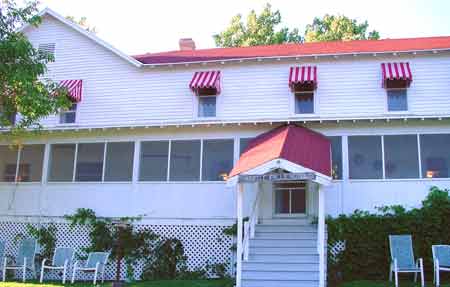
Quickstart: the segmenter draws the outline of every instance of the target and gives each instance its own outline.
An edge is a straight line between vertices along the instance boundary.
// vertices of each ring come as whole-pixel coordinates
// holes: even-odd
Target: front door
[[[274,210],[275,216],[297,216],[306,214],[306,182],[300,182],[291,182],[275,183],[273,187],[274,187]]]

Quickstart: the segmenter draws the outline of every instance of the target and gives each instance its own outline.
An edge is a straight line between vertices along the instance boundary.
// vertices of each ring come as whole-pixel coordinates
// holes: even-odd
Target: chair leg
[[[96,284],[98,272],[98,264],[95,269],[93,283],[95,286]]]
[[[73,269],[71,281],[71,284],[74,284],[75,280],[76,268],[76,263]]]
[[[421,286],[424,287],[425,285],[424,272],[423,265],[423,261],[421,258],[419,262],[420,266],[421,280]]]
[[[62,284],[65,285],[66,280],[67,266],[67,261],[64,265],[63,272]]]
[[[6,279],[6,270],[7,262],[7,258],[4,258],[3,270],[2,279],[4,283]]]
[[[41,268],[40,281],[40,283],[43,283],[44,271],[44,265],[45,267],[44,263]]]
[[[398,274],[397,270],[394,271],[395,275],[394,273],[395,279],[395,286],[398,287],[399,286],[398,283]]]
[[[25,256],[24,261],[24,263],[22,273],[23,273],[22,276],[22,281],[25,282],[26,280],[26,269],[27,263],[27,259]]]
[[[103,285],[104,281],[105,267],[106,266],[103,266],[102,271],[102,281],[101,281]]]
[[[439,269],[437,269],[435,270],[436,282],[436,286],[439,287],[440,285],[440,276]]]

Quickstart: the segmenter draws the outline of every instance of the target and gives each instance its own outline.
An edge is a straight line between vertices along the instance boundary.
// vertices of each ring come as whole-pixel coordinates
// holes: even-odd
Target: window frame
[[[34,142],[30,143],[24,143],[23,146],[30,146],[39,145],[44,146],[43,153],[43,157],[41,169],[41,176],[40,180],[36,181],[18,181],[18,176],[19,176],[22,153],[23,148],[20,149],[16,151],[16,161],[15,176],[14,181],[6,182],[8,181],[3,181],[3,175],[0,175],[0,185],[5,184],[18,184],[22,185],[42,183],[47,176],[45,173],[45,169],[48,165],[48,159],[46,155],[47,153],[47,145],[46,143],[38,142]],[[0,144],[0,146],[9,146],[6,144]]]
[[[385,109],[387,113],[392,114],[404,114],[409,112],[409,104],[408,89],[407,87],[403,87],[401,88],[386,88],[385,91]],[[389,91],[398,91],[400,90],[404,90],[405,92],[406,109],[404,110],[389,110]]]
[[[79,110],[79,104],[81,103],[77,103],[73,102],[71,108],[75,105],[75,109],[73,110],[70,109],[66,111],[61,110],[58,115],[59,120],[58,121],[58,125],[64,126],[69,125],[75,125],[79,122],[77,122]],[[62,122],[63,116],[67,115],[65,114],[70,114],[73,113],[75,118],[74,117],[74,122]]]
[[[194,103],[194,118],[198,120],[204,120],[217,119],[219,116],[219,108],[218,110],[219,103],[219,99],[218,95],[202,95],[197,92],[195,92],[194,98],[195,96]],[[201,116],[199,115],[200,107],[200,98],[211,98],[214,97],[215,99],[215,116]]]

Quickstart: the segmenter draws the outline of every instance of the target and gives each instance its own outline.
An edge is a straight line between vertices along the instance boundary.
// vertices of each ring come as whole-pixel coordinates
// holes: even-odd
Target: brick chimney
[[[195,43],[192,38],[183,38],[179,40],[179,49],[182,51],[190,51],[195,50]]]

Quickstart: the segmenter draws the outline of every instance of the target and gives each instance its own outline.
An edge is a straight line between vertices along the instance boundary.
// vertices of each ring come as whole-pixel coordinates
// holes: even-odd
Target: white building
[[[43,12],[43,23],[38,27],[26,27],[22,30],[35,46],[54,54],[55,61],[49,64],[48,77],[69,87],[74,103],[72,110],[43,119],[44,130],[41,135],[27,138],[21,152],[9,149],[5,139],[0,146],[0,238],[9,239],[24,227],[23,222],[62,222],[62,215],[73,213],[77,208],[92,208],[98,215],[111,217],[145,215],[142,223],[167,236],[177,236],[186,243],[190,266],[200,266],[212,258],[218,263],[230,260],[231,239],[221,234],[223,228],[248,215],[250,220],[238,238],[238,249],[237,280],[237,286],[325,286],[325,233],[324,216],[352,212],[356,209],[371,210],[378,206],[400,204],[406,207],[418,207],[432,185],[450,187],[450,37],[445,37],[337,42],[197,50],[189,39],[180,40],[181,51],[128,56],[49,9]],[[59,244],[73,244],[77,235],[64,233]],[[317,227],[309,222],[317,216]],[[291,180],[285,182],[286,172],[290,173]]]

